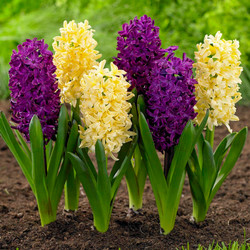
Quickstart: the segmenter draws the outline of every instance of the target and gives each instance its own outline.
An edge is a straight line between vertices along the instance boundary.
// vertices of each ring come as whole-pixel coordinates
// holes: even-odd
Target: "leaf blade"
[[[237,133],[232,142],[230,151],[229,152],[223,165],[218,173],[216,180],[209,198],[209,204],[210,204],[213,198],[220,187],[228,175],[231,171],[240,155],[246,141],[248,129],[245,127]]]
[[[68,113],[65,105],[62,105],[59,116],[58,123],[57,138],[50,157],[48,167],[48,173],[47,178],[48,190],[53,190],[53,188],[55,181],[59,168],[64,150],[66,140],[67,136],[68,126]]]
[[[111,186],[107,171],[107,160],[102,142],[99,140],[97,140],[95,147],[95,151],[98,168],[97,183],[97,189],[100,195],[103,205],[107,210],[108,213],[109,209],[111,198]]]
[[[44,151],[44,142],[41,124],[37,116],[35,115],[34,115],[30,123],[29,130],[31,150],[32,160],[32,175],[34,182],[36,192],[35,193],[38,205],[39,211],[39,212],[41,214],[41,218],[43,213],[47,214],[47,209],[52,210],[47,187],[46,182],[45,170]]]

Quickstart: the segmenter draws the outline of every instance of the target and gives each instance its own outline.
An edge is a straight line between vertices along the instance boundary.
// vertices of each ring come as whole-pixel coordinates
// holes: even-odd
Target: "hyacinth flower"
[[[56,68],[52,60],[54,55],[48,49],[48,45],[42,40],[38,41],[35,37],[32,41],[28,39],[22,44],[18,46],[18,51],[13,51],[10,64],[11,68],[9,72],[10,79],[9,86],[11,93],[12,126],[15,130],[15,136],[4,114],[1,111],[0,124],[0,134],[13,154],[20,166],[36,198],[37,202],[42,226],[48,224],[56,219],[56,213],[68,172],[69,159],[65,155],[65,147],[67,152],[73,152],[76,145],[78,132],[77,131],[77,124],[73,125],[67,141],[68,125],[68,114],[65,106],[61,107],[58,86],[55,76],[55,72]],[[53,144],[52,140],[56,141]]]
[[[196,222],[200,222],[204,220],[210,205],[216,193],[232,169],[240,155],[246,140],[247,134],[247,127],[238,132],[232,132],[228,122],[240,120],[235,114],[236,110],[235,105],[241,98],[239,91],[240,76],[242,69],[240,66],[240,58],[239,43],[237,40],[231,41],[221,40],[222,34],[218,31],[215,36],[209,35],[204,37],[204,42],[197,45],[198,50],[195,54],[195,61],[194,66],[196,70],[196,79],[198,82],[195,86],[195,92],[197,103],[194,110],[198,113],[194,123],[199,124],[203,118],[206,110],[210,110],[205,133],[205,137],[201,135],[197,143],[197,150],[194,149],[190,158],[187,169],[192,196],[193,204],[193,218]],[[214,152],[213,148],[215,127],[223,124],[227,127],[230,133],[220,143]]]
[[[196,82],[193,78],[192,73],[192,60],[188,58],[184,53],[182,59],[175,57],[174,52],[178,47],[172,46],[167,49],[168,55],[156,62],[149,79],[150,86],[144,101],[142,96],[139,96],[137,102],[138,108],[138,119],[140,135],[139,144],[140,150],[145,163],[155,198],[160,220],[161,231],[164,235],[170,233],[174,226],[178,207],[184,182],[186,170],[186,165],[197,140],[201,133],[207,121],[208,113],[204,118],[203,122],[198,126],[193,125],[192,120],[196,115],[194,108],[195,103],[194,86]],[[163,169],[156,150],[156,149],[165,154]]]
[[[69,157],[88,198],[93,214],[95,227],[98,231],[103,232],[107,231],[116,194],[121,181],[126,171],[137,143],[137,134],[131,130],[132,124],[130,110],[132,105],[128,101],[134,96],[128,90],[130,84],[126,81],[124,76],[125,72],[118,69],[115,65],[111,63],[111,70],[105,68],[105,61],[102,62],[81,79],[81,94],[80,109],[84,126],[80,126],[80,137],[81,141],[80,146],[77,150],[77,155],[70,153]],[[109,176],[108,174],[107,167],[107,155],[116,160]],[[88,152],[95,152],[98,172],[90,158]]]
[[[57,68],[56,72],[56,76],[58,80],[58,86],[60,90],[60,98],[62,103],[67,103],[71,104],[71,119],[74,119],[81,125],[79,114],[79,99],[81,95],[80,86],[80,82],[83,76],[89,72],[94,66],[98,65],[97,59],[101,57],[98,51],[94,50],[98,43],[93,38],[94,30],[92,30],[87,20],[83,21],[85,22],[75,23],[75,21],[70,21],[68,24],[65,20],[61,29],[60,27],[60,36],[54,37],[53,48],[55,52],[53,61]],[[74,211],[78,209],[80,183],[73,168],[72,168],[69,174],[65,187],[65,209],[68,210]]]
[[[117,38],[117,46],[118,54],[116,58],[114,58],[114,62],[118,67],[120,69],[126,71],[126,76],[131,85],[129,89],[132,89],[140,95],[141,94],[145,95],[149,87],[148,77],[150,76],[154,63],[165,55],[166,50],[161,48],[161,41],[159,37],[159,27],[154,25],[154,20],[144,14],[139,20],[136,16],[129,24],[125,23],[122,27],[122,30],[118,32],[119,36]],[[137,146],[131,163],[126,174],[126,179],[129,197],[129,207],[135,212],[142,208],[142,201],[145,182],[147,175],[145,164],[143,161],[139,147]]]
[[[81,97],[80,87],[80,82],[83,75],[88,73],[94,66],[98,65],[97,58],[98,60],[101,56],[98,51],[95,50],[97,43],[93,37],[94,31],[86,20],[83,22],[77,23],[73,20],[68,23],[64,20],[63,27],[64,28],[60,28],[60,36],[54,37],[54,41],[52,45],[55,52],[53,61],[57,68],[56,72],[56,76],[58,79],[58,86],[60,90],[61,103],[67,103],[72,104],[75,108],[77,101]]]
[[[114,64],[118,66],[119,69],[126,71],[126,76],[131,85],[130,89],[136,88],[138,94],[144,94],[148,89],[149,85],[147,79],[150,73],[155,61],[165,56],[166,50],[161,48],[161,41],[159,37],[159,27],[154,25],[154,20],[144,14],[139,20],[136,16],[129,24],[126,23],[122,25],[122,30],[118,32],[119,36],[117,38],[117,49],[119,52],[116,58],[114,58]]]

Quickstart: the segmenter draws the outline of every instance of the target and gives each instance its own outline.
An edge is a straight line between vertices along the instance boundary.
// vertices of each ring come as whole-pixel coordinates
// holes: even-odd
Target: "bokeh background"
[[[123,23],[128,22],[136,16],[140,17],[145,14],[155,19],[155,24],[160,27],[160,36],[162,40],[162,47],[165,48],[171,45],[179,45],[178,57],[184,52],[193,59],[196,48],[196,44],[202,42],[206,34],[215,34],[219,29],[222,33],[225,40],[236,39],[240,41],[240,50],[242,54],[242,64],[244,70],[241,76],[243,82],[241,86],[241,90],[243,98],[239,103],[247,105],[250,105],[250,33],[249,29],[250,23],[250,0],[0,0],[0,99],[4,99],[9,97],[8,84],[8,74],[10,57],[13,49],[16,49],[17,45],[25,41],[24,39],[37,37],[39,39],[44,38],[52,50],[53,37],[59,34],[59,29],[62,25],[64,20],[80,22],[88,19],[90,24],[94,30],[96,30],[94,38],[98,41],[98,45],[97,49],[102,53],[104,59],[111,63],[113,57],[117,55],[116,48],[116,41],[117,33],[121,28]]]

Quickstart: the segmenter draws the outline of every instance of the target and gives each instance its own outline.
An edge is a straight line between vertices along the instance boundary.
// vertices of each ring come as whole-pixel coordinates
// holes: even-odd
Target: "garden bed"
[[[191,224],[190,219],[192,211],[192,202],[187,178],[185,183],[174,229],[168,236],[160,235],[159,220],[152,190],[148,180],[145,188],[143,209],[138,215],[128,214],[128,197],[125,180],[123,180],[118,192],[111,218],[110,227],[106,233],[102,234],[93,229],[93,219],[87,198],[81,188],[79,210],[74,213],[63,212],[63,198],[60,205],[57,216],[57,221],[41,228],[35,198],[16,161],[2,139],[0,137],[0,249],[16,248],[25,249],[116,249],[164,249],[173,249],[180,248],[188,242],[192,250],[200,244],[207,247],[213,240],[228,243],[235,240],[243,242],[245,229],[246,233],[246,238],[250,238],[250,208],[250,136],[248,136],[246,144],[240,157],[235,167],[216,195],[210,207],[206,220],[200,225]],[[240,122],[233,122],[229,125],[234,131],[238,131],[245,126],[250,126],[250,107],[238,106],[236,114],[240,117]],[[223,126],[216,129],[216,145],[229,131]],[[9,117],[9,101],[0,101],[0,109]]]

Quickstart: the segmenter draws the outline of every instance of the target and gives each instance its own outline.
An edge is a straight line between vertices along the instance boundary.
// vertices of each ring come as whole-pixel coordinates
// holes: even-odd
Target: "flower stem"
[[[174,154],[174,147],[173,146],[169,148],[171,149],[165,151],[164,160],[164,174],[166,180],[168,175],[168,174],[172,161]]]
[[[205,138],[210,144],[213,149],[214,140],[214,136],[215,126],[213,126],[212,132],[207,126]]]
[[[78,208],[79,201],[80,187],[80,182],[73,167],[71,166],[67,166],[71,168],[69,171],[66,182],[65,183],[64,189],[65,199],[65,210],[70,211],[76,211]],[[78,125],[81,125],[81,120],[79,115],[80,113],[79,106],[80,100],[78,99],[75,107],[71,106],[71,123],[72,125],[74,120],[76,121]]]
[[[44,153],[44,164],[45,172],[45,176],[47,176],[47,162],[46,155],[46,151],[45,142],[44,144],[44,151],[43,149]]]

